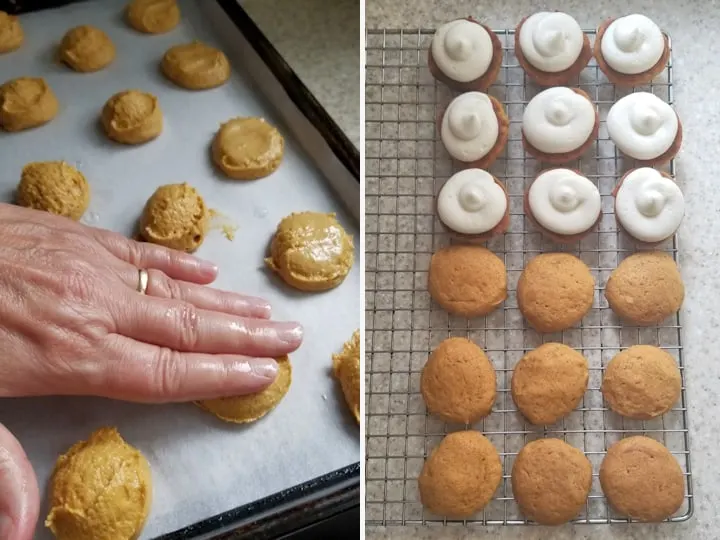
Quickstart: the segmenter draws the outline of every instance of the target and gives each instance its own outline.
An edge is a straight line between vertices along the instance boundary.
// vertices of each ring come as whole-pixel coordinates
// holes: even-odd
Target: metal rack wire
[[[434,213],[434,196],[456,168],[437,137],[436,112],[456,95],[431,77],[425,61],[434,29],[409,30],[369,30],[366,35],[366,524],[420,524],[446,521],[422,509],[416,483],[425,459],[446,433],[460,429],[479,429],[493,442],[503,461],[504,479],[490,504],[466,523],[492,524],[528,524],[513,500],[510,474],[515,457],[524,444],[539,437],[559,437],[584,451],[593,465],[592,489],[585,508],[574,522],[597,524],[629,521],[615,514],[600,491],[598,468],[610,444],[625,436],[641,433],[663,442],[677,458],[686,477],[686,496],[683,506],[669,521],[688,520],[693,508],[684,367],[679,316],[657,327],[639,328],[622,325],[609,308],[602,291],[610,273],[625,256],[637,250],[632,240],[620,233],[615,222],[611,192],[619,177],[635,164],[619,154],[609,138],[604,121],[611,104],[627,92],[608,82],[593,60],[576,82],[598,105],[601,121],[599,136],[590,154],[573,165],[598,184],[602,197],[602,215],[598,229],[576,246],[557,246],[542,238],[523,215],[523,193],[542,166],[522,151],[521,124],[524,105],[541,89],[528,81],[513,52],[514,31],[496,31],[505,49],[501,73],[489,92],[505,105],[510,121],[509,144],[490,172],[505,182],[509,193],[511,220],[508,232],[487,245],[504,260],[508,271],[508,297],[502,308],[483,318],[468,320],[449,315],[432,302],[426,288],[430,254],[450,242]],[[492,414],[474,426],[448,425],[427,414],[419,389],[420,374],[429,354],[445,337],[468,336],[485,350],[498,372],[498,396]],[[526,326],[516,304],[516,282],[527,261],[537,253],[557,250],[573,252],[589,265],[597,282],[593,308],[578,327],[556,334],[540,335]],[[589,387],[579,408],[555,426],[533,427],[518,413],[509,392],[512,368],[525,352],[546,341],[560,341],[581,351],[590,363]],[[677,359],[683,379],[681,401],[662,418],[643,422],[624,419],[607,409],[599,389],[606,364],[621,349],[639,343],[659,345]],[[672,59],[664,72],[653,84],[633,89],[652,92],[672,104]],[[677,257],[677,239],[660,248]],[[674,176],[675,168],[672,162],[666,170]]]

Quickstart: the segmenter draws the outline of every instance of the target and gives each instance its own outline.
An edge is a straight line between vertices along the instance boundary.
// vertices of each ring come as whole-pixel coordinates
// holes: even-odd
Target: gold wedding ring
[[[147,270],[143,269],[139,269],[138,278],[138,283],[137,290],[140,294],[145,295],[148,287],[149,277]]]

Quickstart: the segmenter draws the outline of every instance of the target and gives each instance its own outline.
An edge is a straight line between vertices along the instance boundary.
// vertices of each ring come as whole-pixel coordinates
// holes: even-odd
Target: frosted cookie
[[[221,125],[212,143],[212,154],[215,164],[229,177],[234,179],[249,180],[265,177],[275,171],[279,166],[282,160],[284,151],[284,139],[277,129],[262,118],[250,117],[240,117],[232,119]]]
[[[622,261],[618,267],[611,273],[605,288],[605,296],[610,307],[621,319],[640,326],[648,326],[661,323],[665,319],[678,312],[684,299],[684,284],[676,264],[669,254],[661,252],[640,252],[631,255]]]
[[[125,442],[115,428],[101,428],[90,435],[87,441],[78,442],[57,460],[50,483],[50,510],[45,523],[58,540],[134,539],[139,537],[149,512],[152,500],[152,484],[150,467],[145,457],[135,448]]]
[[[613,142],[622,153],[636,160],[642,165],[657,166],[668,162],[678,153],[682,142],[682,127],[679,119],[672,107],[655,95],[647,92],[637,92],[626,95],[611,106],[606,120],[608,133]]]
[[[163,57],[161,64],[161,70],[166,77],[177,85],[187,89],[196,90],[213,88],[224,84],[230,76],[230,64],[225,54],[221,51],[197,41],[186,44],[176,45],[168,50]]]
[[[446,109],[440,113],[438,122],[440,135],[444,146],[449,154],[467,167],[486,169],[493,163],[503,151],[508,140],[509,120],[501,104],[495,97],[479,92],[467,92],[454,98]]]
[[[464,424],[472,424],[489,415],[496,398],[496,371],[484,351],[469,339],[454,337],[445,340],[433,351],[423,369],[420,382],[422,396],[429,412],[448,422]]]
[[[71,29],[64,36],[59,47],[59,55],[61,60],[75,71],[82,72],[92,72],[100,70],[110,64],[115,59],[115,49],[114,45],[106,33],[95,27],[87,25],[83,25]]]
[[[546,86],[561,86],[567,84],[578,77],[592,57],[592,48],[589,40],[575,19],[566,13],[558,12],[538,12],[522,20],[515,30],[515,54],[519,63],[530,78],[539,84]]]
[[[607,20],[598,27],[594,48],[594,54],[598,65],[612,83],[621,86],[637,86],[649,83],[663,71],[668,61],[670,49],[668,39],[654,22],[644,15],[632,14],[620,18]]]
[[[471,245],[453,245],[439,250],[432,255],[428,275],[428,289],[433,300],[449,313],[470,318],[484,316],[498,308],[507,297],[507,272],[503,260],[484,247]]]
[[[5,82],[0,88],[0,128],[10,132],[19,131],[43,125],[53,119],[57,114],[59,105],[55,95],[44,79],[36,78],[22,77]]]
[[[490,502],[502,479],[502,464],[497,451],[486,437],[476,431],[461,431],[447,434],[437,447],[426,460],[418,480],[418,485],[421,503],[432,513],[450,518],[466,518],[481,510]]]
[[[265,261],[266,265],[275,272],[289,285],[299,290],[312,292],[328,290],[341,284],[351,269],[354,261],[354,248],[352,239],[336,219],[334,213],[302,212],[290,214],[280,222],[271,243],[270,256]]]
[[[428,54],[428,64],[431,74],[438,80],[457,91],[484,91],[495,82],[501,67],[503,55],[502,45],[497,35],[488,27],[471,18],[451,21],[439,27],[433,37]]]
[[[133,0],[128,4],[127,11],[127,19],[130,25],[135,29],[141,32],[155,34],[164,33],[170,31],[179,23],[180,17],[180,11],[178,6],[176,0]]]
[[[570,521],[580,513],[586,503],[592,485],[592,466],[587,457],[578,449],[559,439],[553,438],[545,438],[532,441],[525,445],[517,455],[512,470],[512,478],[513,495],[523,514],[529,519],[543,525],[559,525]]]
[[[160,186],[147,201],[140,219],[139,230],[140,235],[143,240],[174,249],[191,253],[198,249],[204,240],[208,228],[209,218],[209,212],[200,194],[191,186],[186,183]]]
[[[476,242],[484,242],[496,235],[504,233],[507,229],[510,221],[508,197],[505,187],[498,179],[483,169],[466,169],[455,174],[447,180],[438,194],[437,203],[438,216],[443,225],[453,234],[467,241]]]
[[[332,356],[333,364],[333,374],[340,384],[347,404],[358,423],[360,423],[360,380],[361,376],[360,361],[360,335],[359,330],[356,330],[350,339],[344,345],[341,353]]]
[[[613,192],[615,199],[615,215],[618,225],[632,237],[648,246],[656,245],[672,237],[679,227],[684,217],[685,203],[683,194],[679,187],[668,174],[651,168],[638,168],[627,172],[621,179]]]
[[[679,399],[681,391],[681,375],[675,359],[668,353],[660,348],[648,345],[635,345],[617,354],[608,364],[604,375],[601,389],[605,399],[612,410],[623,416],[635,419],[646,420],[660,416],[668,412]]]
[[[20,206],[44,211],[78,221],[83,215],[89,205],[90,191],[89,185],[83,174],[73,167],[62,161],[36,162],[30,163],[23,168],[21,178],[16,191],[16,202]]]
[[[225,421],[235,423],[248,423],[258,420],[275,408],[288,392],[292,381],[292,369],[288,356],[276,358],[278,369],[277,375],[274,381],[265,389],[257,393],[240,396],[198,401],[197,405]]]
[[[556,164],[564,163],[577,159],[591,147],[597,136],[599,128],[599,117],[595,106],[588,95],[578,88],[554,87],[540,92],[530,100],[524,111],[522,125],[522,139],[525,150],[540,161]]]
[[[24,40],[24,34],[18,17],[9,14],[3,11],[0,11],[0,54],[1,54],[13,51],[19,48],[22,44]]]
[[[681,507],[685,496],[684,475],[677,461],[665,446],[653,439],[643,436],[633,436],[621,440],[610,447],[601,464],[599,478],[603,492],[612,506],[623,516],[645,522],[658,522],[670,517]]]
[[[562,168],[556,168],[543,171],[537,176],[525,194],[524,201],[525,214],[537,228],[556,243],[575,243],[583,239],[597,224],[601,218],[601,196],[595,184],[575,170]]]
[[[592,306],[595,282],[590,270],[584,262],[575,256],[567,253],[544,253],[535,257],[529,262],[519,278],[517,289],[518,306],[529,325],[539,332],[557,332],[571,327],[577,323],[585,316]]]
[[[126,90],[113,95],[106,103],[102,111],[101,120],[106,133],[110,139],[123,144],[140,144],[151,140],[159,136],[163,127],[163,116],[157,98],[152,94],[136,90]]]

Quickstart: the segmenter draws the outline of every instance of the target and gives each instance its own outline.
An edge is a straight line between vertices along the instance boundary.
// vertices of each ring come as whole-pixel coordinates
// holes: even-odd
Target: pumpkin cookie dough
[[[266,265],[274,271],[289,285],[299,290],[311,292],[328,290],[341,284],[349,272],[354,262],[354,248],[352,238],[337,221],[333,212],[328,214],[308,211],[289,215],[280,222],[271,244],[271,256],[265,259]]]
[[[180,11],[178,6],[176,0],[132,0],[127,7],[127,20],[132,27],[140,32],[154,34],[164,33],[170,31],[179,23],[180,17]]]
[[[248,423],[260,419],[278,405],[290,388],[292,379],[292,369],[288,355],[276,359],[278,366],[278,372],[275,380],[265,389],[257,393],[241,396],[199,401],[196,404],[224,421],[235,423]]]
[[[115,46],[105,32],[95,27],[87,25],[82,25],[69,30],[62,39],[59,49],[60,59],[71,68],[79,72],[92,72],[100,70],[110,64],[115,59]]]
[[[20,131],[42,125],[53,119],[57,114],[59,105],[55,95],[44,79],[38,78],[23,77],[8,81],[0,87],[0,128],[10,132]]]
[[[18,18],[17,16],[10,15],[4,11],[0,11],[0,54],[10,52],[19,48],[22,44],[24,40],[24,34]]]
[[[113,95],[106,103],[102,111],[101,120],[106,133],[110,139],[123,144],[140,144],[151,140],[160,135],[163,127],[163,118],[157,97],[151,94],[136,90],[126,90]]]
[[[196,251],[204,240],[208,228],[209,212],[202,197],[193,187],[186,183],[165,185],[158,188],[146,203],[140,221],[139,231],[141,238],[149,242],[190,253]]]
[[[215,163],[227,176],[234,179],[247,180],[262,178],[274,172],[279,166],[282,160],[284,149],[284,139],[277,129],[261,118],[251,117],[239,117],[222,124],[212,143],[212,156]]]
[[[230,76],[230,64],[225,54],[221,51],[197,41],[186,44],[176,45],[168,50],[163,57],[161,64],[161,70],[166,77],[177,85],[187,89],[196,90],[213,88],[224,84]]]
[[[115,428],[102,428],[92,433],[87,441],[78,442],[57,459],[51,482],[50,509],[45,524],[54,534],[58,540],[130,540],[139,536],[149,512],[152,498],[151,474],[148,462],[139,451],[125,442]]]
[[[350,339],[344,345],[341,353],[333,355],[333,371],[334,375],[339,381],[348,406],[351,410],[358,423],[360,423],[360,337],[359,330],[356,330]]]
[[[80,219],[88,207],[90,195],[89,185],[83,174],[73,167],[62,161],[53,161],[49,162],[35,162],[27,164],[23,169],[21,177],[16,193],[16,201],[19,206],[35,209],[70,218],[76,221]]]

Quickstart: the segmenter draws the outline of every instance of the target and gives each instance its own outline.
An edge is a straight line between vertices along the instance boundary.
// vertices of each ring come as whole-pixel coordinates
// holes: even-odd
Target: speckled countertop
[[[360,73],[359,68],[360,0],[242,0],[242,5],[287,62],[356,146],[360,143]]]
[[[366,23],[369,28],[403,28],[434,27],[452,18],[473,15],[495,28],[513,28],[522,17],[538,10],[555,9],[571,13],[585,28],[592,28],[605,17],[637,12],[648,15],[670,34],[673,42],[675,105],[683,124],[684,139],[683,148],[677,160],[677,176],[683,187],[687,202],[685,221],[679,232],[681,269],[686,285],[686,299],[682,311],[690,424],[695,514],[688,522],[672,525],[565,526],[558,528],[532,527],[473,528],[437,527],[367,528],[367,538],[461,539],[483,537],[533,539],[633,539],[656,538],[702,540],[719,539],[720,477],[720,415],[718,411],[720,388],[720,363],[715,356],[720,344],[720,318],[717,307],[720,303],[720,227],[720,190],[717,186],[720,175],[720,107],[715,96],[720,80],[715,43],[720,27],[720,2],[684,0],[550,0],[412,0],[366,0]]]

